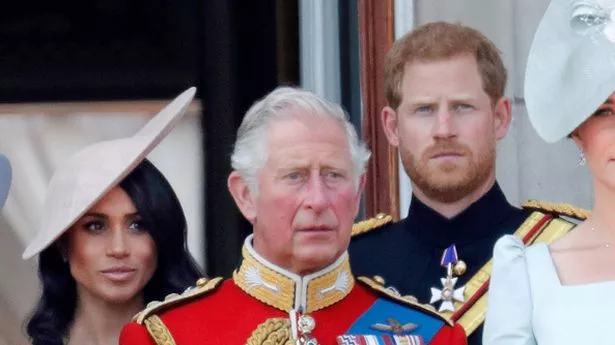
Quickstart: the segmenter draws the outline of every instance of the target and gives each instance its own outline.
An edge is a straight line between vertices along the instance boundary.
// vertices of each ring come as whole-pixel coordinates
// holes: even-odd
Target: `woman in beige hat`
[[[195,283],[201,274],[186,249],[186,221],[180,203],[166,179],[145,157],[166,135],[183,115],[195,92],[194,87],[180,95],[132,137],[94,144],[80,151],[55,171],[49,186],[40,231],[26,249],[22,257],[28,258],[40,253],[39,270],[42,286],[42,295],[34,312],[27,325],[27,331],[33,345],[117,344],[121,327],[150,301],[163,299],[167,294],[181,292]]]
[[[581,151],[581,162],[587,163],[593,181],[594,201],[591,216],[567,235],[549,245],[541,243],[525,248],[520,240],[511,236],[502,238],[496,244],[483,341],[484,345],[531,345],[614,344],[612,316],[615,307],[615,209],[615,43],[615,0],[552,0],[539,26],[531,48],[526,72],[525,95],[529,118],[540,136],[547,142],[553,142],[570,137]]]

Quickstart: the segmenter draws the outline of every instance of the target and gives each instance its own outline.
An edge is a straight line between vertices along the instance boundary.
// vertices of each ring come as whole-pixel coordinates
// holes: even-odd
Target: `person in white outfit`
[[[581,153],[581,162],[586,164],[592,176],[594,195],[593,209],[587,219],[567,235],[549,245],[539,243],[527,248],[516,237],[504,236],[496,243],[483,340],[483,345],[530,345],[615,344],[611,317],[615,307],[615,226],[615,99],[615,0],[552,0],[539,26],[531,48],[526,72],[525,95],[529,118],[539,135],[549,143],[568,138],[575,142]]]

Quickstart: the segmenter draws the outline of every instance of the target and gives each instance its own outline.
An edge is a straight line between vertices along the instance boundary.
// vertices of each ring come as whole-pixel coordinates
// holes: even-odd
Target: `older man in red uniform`
[[[306,91],[287,87],[277,89],[251,107],[246,115],[239,130],[232,158],[233,171],[228,178],[228,187],[242,213],[253,225],[253,234],[247,238],[243,247],[243,260],[231,279],[200,280],[194,289],[149,306],[122,330],[120,345],[160,344],[433,344],[466,344],[464,331],[428,307],[418,304],[411,296],[402,296],[380,279],[355,278],[351,272],[347,252],[353,222],[358,210],[369,152],[358,138],[342,109]]]

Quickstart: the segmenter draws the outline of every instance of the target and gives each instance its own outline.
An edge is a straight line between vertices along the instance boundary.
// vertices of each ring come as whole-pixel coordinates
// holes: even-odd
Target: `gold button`
[[[383,285],[385,284],[385,282],[384,278],[378,275],[377,275],[373,277],[373,280],[377,282],[378,284]]]
[[[203,277],[203,278],[198,279],[196,283],[197,286],[200,287],[204,287],[208,281],[208,279]]]
[[[386,214],[384,213],[378,213],[375,217],[375,218],[380,220],[385,218],[386,216]]]
[[[466,272],[467,268],[467,266],[465,262],[461,260],[459,260],[455,265],[453,269],[453,271],[456,276],[460,276],[464,274]]]

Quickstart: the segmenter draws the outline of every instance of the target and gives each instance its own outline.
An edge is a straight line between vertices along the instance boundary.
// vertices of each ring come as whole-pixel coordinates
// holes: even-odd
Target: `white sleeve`
[[[516,237],[508,235],[498,240],[495,246],[492,272],[488,295],[488,305],[483,335],[483,345],[537,345],[534,337],[532,323],[532,300],[525,255],[525,245]]]

